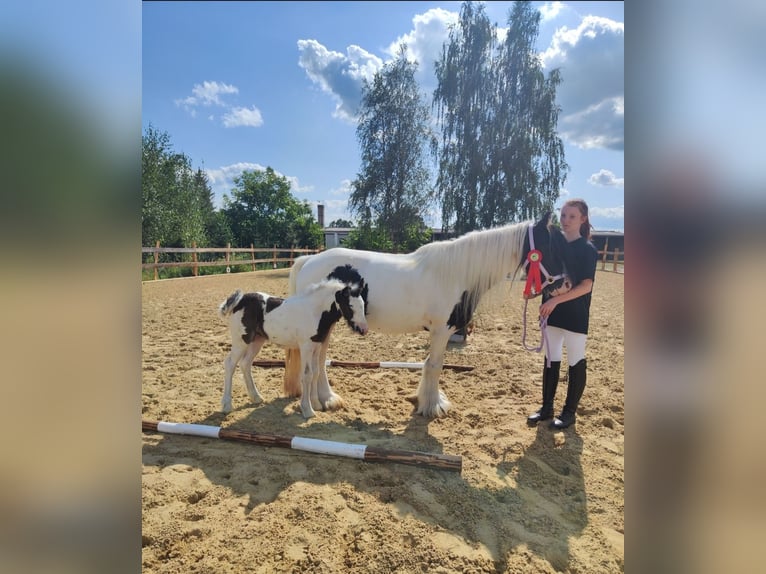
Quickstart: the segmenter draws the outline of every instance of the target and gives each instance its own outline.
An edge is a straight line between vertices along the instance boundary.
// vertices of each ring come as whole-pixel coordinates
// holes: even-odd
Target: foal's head
[[[545,212],[541,219],[532,225],[532,233],[534,245],[534,249],[540,252],[542,291],[555,295],[567,292],[572,288],[571,280],[567,275],[566,252],[564,248],[567,241],[559,228],[551,224],[551,212]],[[523,264],[528,273],[529,268],[527,262],[528,254],[533,250],[530,244],[529,233],[524,239],[523,254]],[[536,293],[535,297],[542,293]]]
[[[360,283],[346,284],[342,289],[337,291],[335,295],[335,299],[342,316],[347,322],[352,329],[362,335],[365,335],[368,329],[365,314],[365,307],[362,295],[364,288],[364,279]]]

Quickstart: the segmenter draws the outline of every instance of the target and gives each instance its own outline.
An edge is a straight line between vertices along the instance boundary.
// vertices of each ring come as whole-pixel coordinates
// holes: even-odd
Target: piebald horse
[[[263,398],[254,383],[251,372],[254,358],[267,341],[283,347],[300,349],[301,407],[304,418],[314,417],[314,407],[326,408],[319,403],[317,394],[318,360],[320,352],[333,327],[343,317],[352,330],[364,336],[368,329],[361,291],[364,287],[363,282],[347,283],[334,278],[324,280],[309,286],[303,291],[285,299],[260,292],[247,293],[237,290],[218,306],[219,316],[228,324],[232,343],[231,350],[225,360],[224,390],[221,404],[223,413],[232,411],[232,378],[238,364],[241,368],[249,396],[254,403],[262,402]]]
[[[455,239],[429,243],[408,254],[394,254],[337,248],[297,258],[289,276],[289,294],[300,293],[316,282],[329,277],[337,278],[345,282],[365,282],[362,294],[369,329],[390,334],[410,333],[426,329],[430,336],[430,349],[415,396],[409,399],[415,404],[416,413],[428,418],[445,416],[451,404],[439,387],[439,379],[449,338],[456,331],[467,326],[482,296],[499,283],[517,274],[530,250],[530,229],[535,248],[542,254],[543,263],[552,275],[563,271],[563,263],[551,254],[552,238],[559,231],[550,225],[550,213],[546,213],[539,222],[528,221],[480,231],[473,231]],[[323,341],[317,363],[320,370],[317,386],[318,398],[324,410],[341,407],[343,400],[331,388],[327,377],[325,360],[330,336]],[[300,353],[296,348],[286,349],[284,388],[286,396],[299,396],[301,392]],[[564,280],[560,279],[545,288],[558,288]]]

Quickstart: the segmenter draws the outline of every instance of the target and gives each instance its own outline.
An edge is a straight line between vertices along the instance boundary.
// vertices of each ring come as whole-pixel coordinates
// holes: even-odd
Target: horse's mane
[[[444,284],[457,283],[464,290],[468,291],[471,302],[475,304],[484,293],[507,277],[509,273],[515,275],[519,268],[524,242],[530,222],[521,222],[479,231],[472,231],[458,238],[425,244],[411,254],[416,267],[429,270],[433,275],[435,280]]]

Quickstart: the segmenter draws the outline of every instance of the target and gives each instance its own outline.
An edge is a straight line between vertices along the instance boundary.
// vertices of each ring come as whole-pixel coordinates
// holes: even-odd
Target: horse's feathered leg
[[[320,348],[317,368],[319,372],[317,379],[317,393],[318,399],[322,406],[323,410],[335,410],[342,407],[344,403],[343,399],[333,391],[329,383],[327,374],[326,361],[327,351],[334,326],[332,326]]]
[[[422,371],[422,377],[415,396],[411,401],[416,404],[416,413],[429,418],[436,418],[446,415],[451,405],[449,401],[439,387],[439,380],[442,369],[448,341],[452,331],[446,325],[442,328],[435,328],[430,331],[430,350]]]

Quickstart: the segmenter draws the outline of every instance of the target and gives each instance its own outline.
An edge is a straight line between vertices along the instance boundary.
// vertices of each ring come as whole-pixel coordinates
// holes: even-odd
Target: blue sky
[[[231,195],[232,179],[244,169],[272,167],[291,181],[293,195],[314,205],[324,203],[327,223],[338,218],[352,219],[346,208],[350,183],[357,176],[360,160],[353,110],[359,101],[363,78],[369,79],[394,53],[398,45],[405,40],[413,57],[420,62],[418,79],[429,101],[435,84],[433,65],[447,36],[447,26],[456,20],[461,2],[143,2],[142,7],[142,124],[169,133],[175,149],[189,156],[194,166],[207,170],[219,206],[224,194]],[[562,111],[558,124],[570,170],[557,207],[568,197],[582,197],[588,202],[595,229],[624,230],[624,19],[622,2],[534,2],[543,15],[537,46],[546,68],[561,67],[563,80],[557,94]],[[487,2],[486,12],[503,34],[511,2]],[[438,213],[428,223],[440,225]]]

